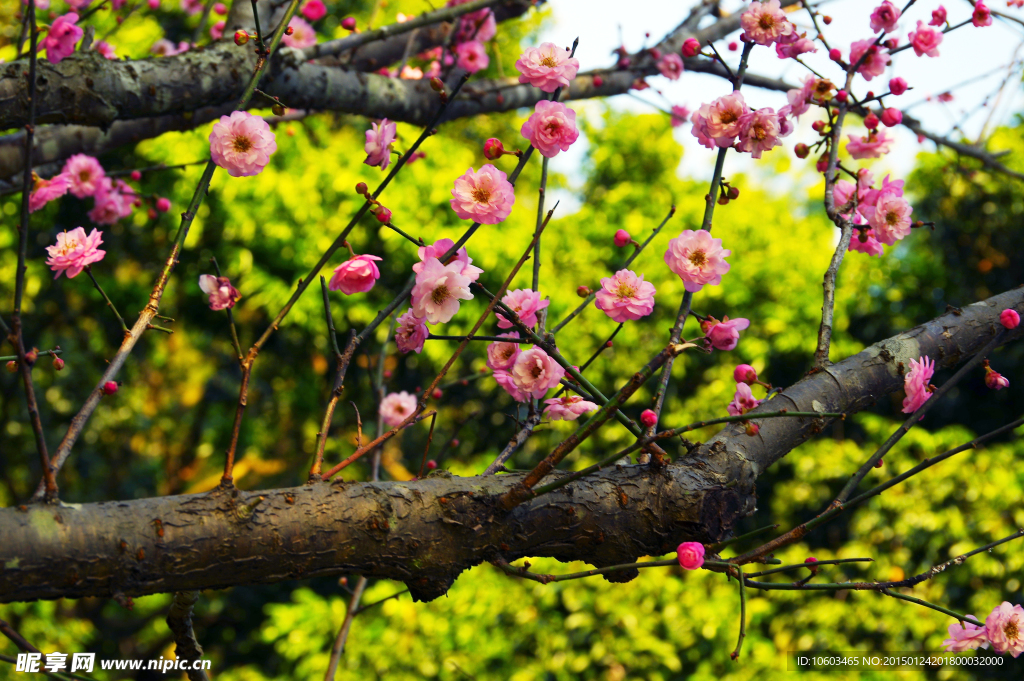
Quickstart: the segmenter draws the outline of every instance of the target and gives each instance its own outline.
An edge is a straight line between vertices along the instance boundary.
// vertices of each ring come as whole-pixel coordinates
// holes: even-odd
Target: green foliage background
[[[939,649],[949,617],[864,592],[748,594],[748,636],[740,662],[729,661],[739,625],[736,587],[718,575],[657,568],[624,585],[594,579],[543,586],[511,579],[486,564],[463,575],[445,598],[414,605],[405,595],[362,613],[354,624],[339,679],[752,679],[781,675],[788,650],[914,651]],[[354,184],[379,181],[381,173],[361,163],[364,120],[322,113],[276,128],[279,150],[261,176],[239,180],[218,172],[166,294],[161,312],[174,318],[174,335],[147,334],[122,373],[123,387],[97,410],[60,478],[63,500],[82,502],[206,491],[219,481],[239,383],[224,315],[208,310],[196,283],[214,255],[245,297],[234,311],[244,347],[257,336],[358,207]],[[606,112],[584,126],[590,149],[582,177],[552,179],[551,186],[580,185],[581,210],[554,218],[543,239],[541,290],[552,299],[549,319],[559,320],[579,303],[575,290],[615,271],[627,254],[611,245],[616,228],[643,239],[674,203],[679,212],[633,266],[658,288],[653,315],[627,325],[588,373],[609,391],[662,346],[684,289],[661,260],[667,239],[699,224],[706,185],[686,178],[690,168],[665,116]],[[751,363],[776,386],[795,382],[808,369],[820,310],[820,277],[832,252],[834,232],[820,210],[821,184],[782,195],[761,188],[760,178],[735,176],[741,199],[717,210],[714,231],[733,252],[729,276],[696,296],[697,311],[753,320],[735,352],[682,356],[677,363],[662,426],[670,427],[725,414],[735,363]],[[908,184],[920,219],[936,221],[878,260],[852,253],[841,270],[833,360],[938,314],[1021,283],[1020,185],[970,168],[966,175],[942,154],[924,154]],[[831,579],[900,579],[1024,526],[1024,446],[1011,440],[969,453],[914,478],[780,554],[784,562],[870,555],[872,564],[825,570]],[[321,676],[348,597],[334,578],[205,593],[196,611],[196,630],[218,678],[247,681]],[[313,290],[301,299],[256,363],[235,476],[242,488],[290,486],[304,482],[333,371],[319,295]],[[87,223],[87,203],[69,197],[33,216],[26,312],[28,335],[41,349],[61,345],[68,366],[58,375],[44,360],[34,372],[50,443],[55,443],[118,344],[120,330],[85,277],[54,280],[42,261],[57,232]],[[799,523],[827,504],[848,476],[898,424],[899,394],[791,453],[760,481],[760,511],[740,529]],[[164,621],[169,595],[136,599],[133,611],[100,599],[9,605],[0,614],[44,651],[94,651],[107,658],[171,656],[174,647]],[[450,123],[423,146],[428,155],[401,173],[383,197],[399,226],[424,239],[457,238],[467,226],[447,207],[451,182],[469,166],[480,167],[482,140],[495,135],[516,146],[521,112]],[[195,167],[144,175],[142,193],[171,197],[173,211],[150,221],[144,210],[104,232],[107,258],[94,270],[129,322],[143,305],[201,169]],[[1016,416],[1023,401],[1020,347],[995,352],[992,363],[1012,380],[1010,390],[987,392],[979,371],[927,417],[869,478],[877,482]],[[469,420],[441,464],[460,476],[479,473],[514,431],[514,404],[484,373],[484,347],[472,347],[456,365],[442,401],[432,457],[460,421]],[[1024,554],[1018,542],[985,554],[912,590],[919,597],[981,616],[1004,599],[1020,603]],[[411,244],[369,218],[350,239],[356,252],[383,256],[381,280],[371,293],[331,298],[340,333],[362,328],[404,283],[417,254]],[[482,229],[468,245],[486,287],[495,290],[529,241],[535,222],[539,163],[532,161],[518,183],[516,208],[507,223]],[[17,504],[31,493],[40,473],[15,376],[0,374],[1,505]],[[204,159],[208,128],[156,139],[102,158],[108,170]],[[387,354],[389,392],[427,385],[454,348],[451,342],[429,341],[422,355]],[[565,354],[581,364],[616,327],[592,306],[557,339]],[[350,372],[344,399],[356,402],[366,430],[375,428],[376,403],[369,383],[385,336],[383,328]],[[133,20],[120,33],[119,53],[142,57],[168,18],[183,39],[192,31],[173,7]],[[426,425],[409,430],[384,450],[384,477],[405,480],[419,469]],[[493,77],[512,64],[540,15],[505,25],[491,48]],[[627,432],[613,424],[588,441],[565,465],[580,467],[627,443]],[[325,460],[338,461],[354,449],[355,417],[347,401],[336,417]],[[541,428],[512,462],[521,469],[541,458],[571,427],[558,422]],[[0,298],[10,300],[15,264],[15,230],[0,230]],[[1017,166],[1024,150],[1021,127],[1001,131],[994,143]],[[484,308],[480,299],[468,302],[442,333],[466,332]],[[767,173],[804,173],[779,149],[762,161]],[[369,12],[369,4],[333,7],[323,31],[330,36],[342,16]],[[901,679],[985,677],[946,670],[902,673]],[[370,585],[364,603],[390,596],[403,585],[381,581]],[[383,9],[378,24],[419,8],[402,1]],[[17,221],[18,196],[0,198],[5,224]],[[558,572],[584,568],[538,559],[535,570]],[[1020,678],[1022,666],[1007,658],[997,678]],[[807,678],[890,678],[879,674],[836,673]],[[635,417],[650,400],[643,392],[628,405]],[[400,124],[401,149],[419,132]],[[512,287],[530,287],[529,265]],[[354,466],[346,475],[365,479],[366,466]],[[496,163],[509,173],[514,158]],[[4,638],[0,653],[15,653]]]

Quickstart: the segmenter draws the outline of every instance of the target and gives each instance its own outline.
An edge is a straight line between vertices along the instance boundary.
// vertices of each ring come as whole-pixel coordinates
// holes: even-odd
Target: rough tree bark
[[[731,427],[661,471],[645,466],[616,466],[521,505],[505,516],[495,509],[494,501],[519,479],[516,475],[460,478],[435,475],[421,481],[381,483],[334,482],[258,492],[217,489],[205,494],[89,504],[38,504],[0,510],[0,602],[95,596],[139,596],[151,593],[208,589],[351,572],[404,581],[418,601],[442,596],[463,570],[496,557],[550,556],[605,566],[672,551],[681,540],[713,542],[728,534],[738,518],[754,512],[756,479],[767,467],[826,426],[827,418],[762,419],[758,437],[748,437],[741,426]],[[1024,310],[1024,286],[942,316],[877,344],[824,370],[804,378],[758,409],[854,413],[903,386],[902,374],[910,359],[927,354],[941,366],[951,366],[973,354],[999,333],[1005,343],[1024,336],[1024,327],[1006,333],[997,321],[1001,309]],[[630,580],[636,572],[612,575],[617,580]]]

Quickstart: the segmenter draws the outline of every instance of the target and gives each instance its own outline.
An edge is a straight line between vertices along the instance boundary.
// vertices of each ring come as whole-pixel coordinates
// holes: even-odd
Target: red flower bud
[[[114,394],[118,391],[119,387],[118,383],[112,381],[108,381],[102,386],[102,390],[103,394],[108,395]]]
[[[658,417],[652,410],[648,409],[643,411],[640,417],[641,424],[646,428],[653,428],[657,423]]]
[[[142,176],[141,172],[137,170],[133,170],[130,175],[131,180],[136,181],[140,181]]]
[[[1020,315],[1014,309],[1006,308],[1000,314],[1000,323],[1007,329],[1011,330],[1016,328],[1020,322]]]
[[[745,434],[752,437],[758,435],[759,431],[759,427],[756,423],[748,422],[746,425]]]
[[[600,76],[594,76],[592,80],[594,86],[597,87],[601,87],[603,84],[603,78]]]
[[[33,347],[30,351],[26,352],[25,359],[29,367],[34,366],[39,357],[39,353],[37,348]]]
[[[701,51],[701,43],[695,38],[689,38],[683,43],[681,51],[682,56],[689,58],[695,57]]]
[[[485,141],[483,149],[484,156],[489,160],[497,160],[506,153],[502,143],[498,138],[490,138]]]
[[[891,94],[898,96],[904,94],[908,88],[907,82],[901,77],[890,79],[889,86]]]
[[[881,122],[887,127],[894,127],[902,122],[903,114],[899,109],[892,108],[888,108],[883,111],[881,118]]]
[[[738,49],[738,45],[735,41],[728,43],[728,47],[729,51],[735,51]]]
[[[356,19],[353,17],[347,17],[342,20],[341,25],[343,29],[350,31],[354,31],[356,27]]]
[[[364,182],[358,182],[355,188],[356,192],[361,195],[366,195],[368,191],[368,185]]]
[[[152,208],[150,208],[147,212],[147,217],[151,220],[155,220],[158,216],[158,214],[156,210]]]
[[[442,397],[443,393],[441,389],[439,388],[435,388],[432,393],[432,398],[435,399],[439,399]]]
[[[875,464],[874,467],[877,468],[882,468],[883,466],[883,459],[879,459]]]
[[[377,219],[382,223],[387,223],[391,221],[392,215],[391,211],[385,207],[381,206],[379,210],[376,214]]]
[[[615,246],[621,248],[625,246],[630,243],[631,239],[630,235],[627,231],[623,229],[618,229],[614,236],[614,242]]]
[[[822,15],[822,20],[825,25],[830,25],[832,22],[832,17],[828,15]]]
[[[749,385],[752,385],[756,383],[758,379],[756,371],[750,364],[740,364],[734,370],[734,380],[738,383],[745,383]]]
[[[806,159],[809,154],[810,149],[807,144],[803,143],[798,143],[794,148],[794,152],[797,157],[801,159]]]
[[[58,371],[62,371],[65,365],[64,360],[59,357],[54,357],[53,366],[54,370]]]
[[[17,361],[12,360],[7,362],[6,367],[7,371],[13,374],[18,372],[18,366]]]
[[[836,93],[835,98],[836,100],[842,103],[846,102],[848,98],[848,93],[844,90],[840,90]]]
[[[877,128],[880,122],[878,116],[872,112],[867,115],[864,119],[864,125],[870,130],[878,129]]]
[[[165,197],[159,197],[155,204],[156,210],[160,212],[168,212],[171,207],[171,203],[169,199]]]
[[[432,459],[427,461],[426,466],[428,470],[433,470],[437,468],[437,462]]]
[[[234,40],[235,44],[241,46],[245,45],[249,41],[250,37],[245,30],[240,29],[235,32],[234,36]]]
[[[606,340],[605,347],[608,348],[612,348],[613,346],[613,342],[612,340],[608,340],[607,342]]]
[[[842,58],[842,52],[837,48],[832,48],[829,52],[829,58],[836,62],[841,62]]]
[[[740,190],[736,187],[730,186],[727,191],[727,195],[730,200],[736,200],[740,194]]]
[[[440,78],[435,76],[431,78],[429,82],[431,87],[435,91],[440,92],[444,91],[444,85]]]
[[[292,26],[288,26],[285,30],[285,35],[293,35],[294,31],[294,29]]]

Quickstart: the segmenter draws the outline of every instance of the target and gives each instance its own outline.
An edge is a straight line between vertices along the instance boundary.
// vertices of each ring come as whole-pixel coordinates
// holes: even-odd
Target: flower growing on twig
[[[677,549],[677,555],[680,566],[688,570],[695,570],[700,568],[704,564],[705,547],[701,544],[697,542],[682,542]]]
[[[374,261],[382,261],[380,257],[367,254],[362,254],[349,259],[336,268],[327,288],[333,291],[341,290],[344,295],[366,292],[372,289],[376,281],[380,276],[380,272]]]
[[[576,124],[576,115],[574,111],[557,102],[542,100],[535,105],[535,111],[523,125],[521,129],[522,135],[527,138],[540,154],[551,159],[561,151],[567,151],[572,144],[578,139],[579,133]]]
[[[515,68],[520,72],[519,83],[528,83],[546,92],[554,92],[557,88],[568,86],[571,80],[575,78],[579,68],[579,60],[569,56],[569,51],[552,43],[548,42],[536,47],[526,49],[515,63]]]
[[[938,57],[939,53],[938,46],[943,42],[943,35],[941,31],[925,25],[923,21],[917,21],[917,30],[910,33],[908,37],[915,53],[918,57],[926,55],[930,57]]]
[[[565,374],[565,370],[541,348],[533,347],[520,353],[515,362],[510,372],[514,384],[524,395],[541,399],[548,390],[557,386]]]
[[[259,174],[269,162],[269,156],[277,150],[275,136],[262,117],[236,110],[229,116],[222,116],[212,129],[209,137],[212,161],[217,165],[226,169],[232,177],[253,176]]]
[[[29,199],[29,209],[30,213],[39,210],[51,201],[56,199],[66,194],[70,188],[70,184],[66,175],[62,173],[47,180],[35,176],[34,186]]]
[[[731,250],[723,249],[721,239],[711,237],[710,232],[702,229],[697,231],[685,230],[677,237],[669,241],[668,247],[664,255],[664,259],[669,268],[684,281],[685,291],[698,292],[706,285],[720,285],[722,275],[728,272],[731,266],[724,259],[731,255]]]
[[[199,287],[208,296],[210,309],[215,311],[232,308],[243,295],[232,285],[227,277],[204,274],[199,277]]]
[[[749,320],[742,318],[731,319],[726,315],[721,322],[710,316],[700,325],[706,336],[706,345],[722,351],[731,351],[737,346],[739,338],[739,332],[749,327]]]
[[[744,31],[745,37],[760,45],[768,46],[794,31],[794,26],[786,17],[785,13],[781,8],[779,0],[769,0],[762,2],[755,0],[741,16],[741,25]]]
[[[436,258],[429,258],[424,261],[422,268],[416,277],[416,282],[412,290],[412,310],[414,314],[432,324],[449,322],[459,309],[460,300],[471,300],[473,296],[469,289],[470,279],[462,274],[463,264],[457,261],[444,265]]]
[[[910,359],[911,370],[905,375],[905,388],[906,396],[903,401],[902,412],[910,414],[916,412],[931,396],[931,390],[928,382],[934,374],[934,362],[926,356],[922,356],[919,360]]]
[[[384,117],[379,123],[373,122],[370,129],[365,132],[366,138],[364,148],[367,157],[363,163],[372,166],[380,166],[381,170],[386,170],[391,160],[391,147],[395,139],[397,125]]]
[[[518,344],[519,336],[517,332],[513,332],[499,335],[501,337],[511,339],[507,341],[497,341],[488,345],[487,350],[487,366],[493,370],[508,370],[513,366],[521,351]]]
[[[596,294],[595,306],[606,313],[613,321],[620,323],[630,320],[637,320],[650,314],[654,306],[655,287],[650,282],[645,282],[642,273],[639,277],[631,270],[620,270],[611,277],[601,279],[602,288]]]
[[[1007,308],[1000,313],[1000,323],[1007,329],[1013,330],[1020,324],[1020,315],[1015,310]]]
[[[679,79],[685,69],[681,56],[674,53],[669,53],[660,59],[657,64],[659,71],[662,75],[670,80],[675,81]]]
[[[546,406],[543,413],[551,420],[555,421],[559,420],[574,421],[584,414],[599,409],[598,405],[592,402],[584,400],[581,396],[572,395],[568,395],[560,398],[554,398],[545,400]]]
[[[86,267],[102,260],[105,256],[106,252],[97,247],[103,242],[100,230],[94,229],[87,235],[82,227],[77,227],[69,232],[65,231],[57,235],[57,244],[47,247],[48,257],[46,264],[56,273],[54,279],[59,277],[62,272],[70,279],[76,277]]]
[[[538,323],[537,314],[550,305],[550,300],[542,300],[540,293],[531,289],[517,289],[508,292],[502,297],[501,302],[517,314],[524,325],[532,327]],[[503,329],[512,328],[512,322],[496,312],[498,327]]]
[[[750,386],[746,383],[737,383],[733,399],[727,407],[728,413],[733,416],[740,416],[757,407],[762,402],[753,397]]]
[[[429,337],[429,332],[423,319],[417,317],[410,308],[398,318],[395,334],[395,342],[400,352],[405,353],[412,351],[418,354],[422,351],[425,340]]]
[[[50,27],[39,48],[47,50],[47,60],[55,64],[72,54],[78,41],[83,37],[84,30],[76,25],[80,15],[71,12],[57,18]]]
[[[391,393],[384,397],[379,406],[379,415],[384,424],[393,428],[398,426],[407,418],[416,411],[417,403],[416,397],[405,391],[395,393]]]
[[[94,195],[102,187],[102,180],[105,176],[104,170],[96,158],[83,154],[75,154],[68,159],[63,168],[62,173],[68,180],[70,192],[79,199]]]
[[[506,174],[490,164],[486,164],[477,172],[472,167],[462,176],[455,180],[450,203],[453,209],[460,219],[471,219],[482,224],[496,224],[505,220],[511,212],[515,200],[514,189]]]

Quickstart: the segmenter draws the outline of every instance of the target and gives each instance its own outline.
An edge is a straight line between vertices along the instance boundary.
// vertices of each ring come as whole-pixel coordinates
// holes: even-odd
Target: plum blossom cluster
[[[948,628],[949,637],[942,644],[945,650],[951,652],[961,652],[971,650],[992,648],[996,652],[1010,655],[1017,659],[1024,651],[1024,608],[1005,601],[993,609],[984,621],[984,626],[979,626],[966,621],[951,623]],[[972,614],[967,617],[977,620]]]
[[[851,218],[856,230],[848,250],[861,252],[874,256],[880,256],[883,252],[883,244],[891,246],[911,233],[912,225],[911,216],[913,209],[903,197],[904,180],[890,181],[888,174],[883,180],[880,188],[874,188],[873,174],[869,170],[861,168],[857,173],[857,184],[842,179],[837,181],[834,190],[834,201],[839,214]]]
[[[702,145],[710,149],[735,147],[740,151],[750,153],[753,158],[760,158],[764,152],[781,145],[781,138],[791,133],[794,128],[788,117],[792,112],[790,107],[784,107],[778,112],[769,107],[751,111],[740,92],[734,92],[717,99],[708,104],[702,104],[691,116],[691,132]]]

